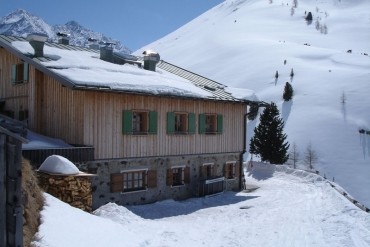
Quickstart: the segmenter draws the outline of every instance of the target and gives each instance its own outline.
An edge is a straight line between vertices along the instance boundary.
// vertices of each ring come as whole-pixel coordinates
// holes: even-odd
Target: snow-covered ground
[[[170,34],[157,41],[142,48],[137,53],[150,49],[157,51],[163,59],[232,87],[254,90],[261,101],[277,103],[285,123],[285,131],[291,144],[295,143],[300,154],[300,166],[304,166],[304,154],[310,143],[319,158],[314,167],[327,177],[333,179],[358,200],[370,208],[370,135],[358,133],[362,129],[370,132],[370,27],[370,0],[298,0],[296,9],[292,0],[227,0]],[[290,82],[294,90],[293,101],[284,103],[282,97],[286,81]],[[258,121],[248,122],[248,141]],[[305,13],[312,12],[313,20],[311,25],[304,20]],[[279,72],[279,77],[275,81],[275,72]],[[293,68],[294,76],[289,77]]]
[[[258,189],[250,193],[239,193],[227,192],[217,196],[206,198],[195,198],[184,201],[177,201],[169,200],[147,205],[124,207],[110,203],[96,210],[92,215],[70,206],[45,193],[46,205],[42,213],[41,225],[34,244],[39,247],[60,247],[143,246],[216,246],[254,246],[258,247],[263,246],[285,247],[292,246],[333,246],[340,247],[357,246],[361,247],[370,246],[370,219],[369,214],[362,211],[352,204],[331,187],[323,178],[307,172],[280,167],[275,170],[273,166],[262,164],[247,174],[246,179],[248,185],[258,186]]]

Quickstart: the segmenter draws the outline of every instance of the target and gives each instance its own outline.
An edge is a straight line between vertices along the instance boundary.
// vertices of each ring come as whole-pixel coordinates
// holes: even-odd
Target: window
[[[199,133],[202,134],[221,134],[223,129],[223,117],[222,115],[212,114],[200,114],[199,117]]]
[[[190,168],[188,167],[182,166],[180,167],[173,167],[167,170],[167,175],[166,182],[167,186],[180,186],[189,183],[190,179]]]
[[[201,167],[201,175],[200,173],[201,178],[205,179],[209,179],[213,177],[214,175],[214,170],[213,172],[214,164],[212,163],[208,163],[210,164],[203,164]]]
[[[157,175],[156,170],[134,170],[132,171],[122,171],[121,173],[117,173],[111,174],[111,192],[128,192],[145,190],[148,188],[153,188],[157,186]]]
[[[123,123],[122,130],[123,134],[156,134],[157,132],[157,112],[147,111],[136,111],[138,110],[132,111],[127,110],[123,111]]]
[[[28,63],[21,63],[17,64],[13,64],[12,66],[11,77],[11,82],[14,84],[19,84],[23,83],[28,82],[29,72],[29,67]]]
[[[145,179],[146,171],[136,171],[132,172],[124,172],[123,175],[123,190],[124,192],[131,191],[140,190],[144,190],[146,187],[146,183]]]
[[[225,175],[224,175],[226,179],[231,179],[235,178],[235,168],[236,168],[235,166],[236,162],[226,162],[224,172],[225,170]]]
[[[194,134],[195,132],[195,114],[193,113],[177,112],[168,112],[167,115],[167,133],[170,134]]]
[[[175,132],[178,133],[186,133],[188,130],[188,115],[183,113],[176,113],[175,116]]]
[[[132,115],[132,121],[133,133],[143,133],[148,132],[148,112],[133,112]]]

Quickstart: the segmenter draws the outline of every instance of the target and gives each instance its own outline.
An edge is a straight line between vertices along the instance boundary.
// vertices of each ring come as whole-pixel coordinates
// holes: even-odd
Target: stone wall
[[[127,205],[144,204],[167,199],[181,200],[192,197],[198,196],[200,175],[201,166],[206,163],[214,163],[214,175],[220,176],[224,176],[224,166],[226,162],[234,161],[239,165],[240,153],[228,153],[224,154],[193,155],[181,156],[151,157],[94,161],[81,164],[76,164],[80,170],[97,175],[96,177],[92,177],[93,203],[93,210],[109,202],[113,202],[119,205]],[[119,192],[111,193],[111,174],[131,170],[138,170],[141,169],[156,170],[156,187],[134,192]],[[186,184],[178,186],[167,186],[166,181],[166,174],[167,170],[175,166],[185,166],[190,168],[190,182]],[[239,190],[239,177],[225,180],[225,190]]]

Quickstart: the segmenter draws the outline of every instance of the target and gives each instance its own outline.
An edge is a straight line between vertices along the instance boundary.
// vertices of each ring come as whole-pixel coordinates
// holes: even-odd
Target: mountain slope
[[[358,133],[361,130],[370,131],[369,99],[370,56],[370,17],[367,10],[370,9],[370,2],[365,0],[324,0],[320,1],[298,0],[296,9],[293,5],[294,1],[258,0],[227,0],[170,34],[157,41],[142,48],[137,53],[149,48],[159,52],[162,58],[232,87],[240,87],[254,90],[261,100],[268,102],[276,102],[285,121],[285,131],[291,144],[296,143],[301,156],[300,163],[301,167],[305,166],[304,155],[309,143],[320,157],[314,167],[329,178],[334,179],[359,201],[370,207],[370,194],[365,188],[370,188],[370,135]],[[286,81],[293,85],[294,95],[292,102],[285,102],[281,99]],[[248,138],[249,140],[258,121],[256,120],[248,123]],[[304,18],[310,11],[314,20],[310,24]],[[279,77],[275,81],[275,72],[279,72]],[[295,77],[289,77],[293,68]]]
[[[112,42],[116,44],[115,49],[122,52],[127,54],[131,53],[130,49],[125,46],[119,41],[105,36],[101,33],[85,28],[75,21],[70,21],[63,25],[59,25],[51,26],[45,22],[42,18],[29,13],[22,9],[18,9],[4,17],[0,19],[0,33],[8,35],[25,37],[31,33],[43,33],[48,36],[50,41],[58,42],[58,36],[55,34],[59,32],[70,33],[70,44],[84,47],[88,46],[88,38],[94,38],[100,41],[107,42]]]

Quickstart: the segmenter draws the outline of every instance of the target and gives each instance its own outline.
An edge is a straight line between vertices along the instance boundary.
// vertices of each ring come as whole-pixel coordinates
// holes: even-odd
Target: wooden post
[[[5,149],[6,135],[1,133],[0,134],[0,246],[6,246],[7,239],[6,238],[6,207],[6,190],[5,188],[6,184],[5,178],[6,180],[6,154]]]
[[[21,159],[21,142],[20,142],[11,137],[13,143],[9,143],[7,146],[7,181],[8,179],[7,186],[7,225],[11,227],[8,230],[8,246],[21,247],[23,246],[23,213],[21,199],[21,184],[22,180]]]

